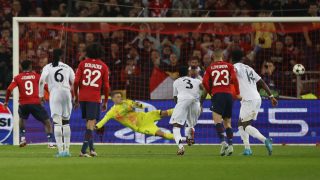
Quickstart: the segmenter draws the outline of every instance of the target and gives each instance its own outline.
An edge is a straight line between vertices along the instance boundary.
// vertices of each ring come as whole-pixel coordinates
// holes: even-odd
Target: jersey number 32
[[[98,87],[100,86],[96,83],[101,76],[101,72],[97,70],[93,70],[93,71],[89,69],[85,69],[83,73],[85,75],[85,79],[82,82],[82,84],[86,86]]]

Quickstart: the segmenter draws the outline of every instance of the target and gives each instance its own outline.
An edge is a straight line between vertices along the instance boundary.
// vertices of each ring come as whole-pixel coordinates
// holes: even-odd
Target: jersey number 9
[[[32,95],[33,93],[33,85],[32,81],[26,81],[25,84],[26,95]]]

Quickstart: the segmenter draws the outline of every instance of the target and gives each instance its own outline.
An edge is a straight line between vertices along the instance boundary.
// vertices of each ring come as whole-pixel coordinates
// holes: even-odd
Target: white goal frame
[[[136,17],[132,18],[112,17],[13,17],[13,77],[19,74],[19,23],[30,23],[34,22],[43,23],[104,23],[150,23],[154,22],[165,23],[239,23],[268,22],[288,22],[292,23],[303,22],[320,22],[320,17],[185,17],[173,18],[169,17],[157,18],[148,17],[144,18]],[[16,88],[13,93],[13,145],[19,145],[19,125],[18,104],[19,94]]]

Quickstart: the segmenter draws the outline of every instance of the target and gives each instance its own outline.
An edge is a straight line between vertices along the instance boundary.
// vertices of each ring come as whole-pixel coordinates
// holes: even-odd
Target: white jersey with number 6
[[[175,81],[173,85],[174,92],[173,93],[174,96],[177,96],[178,100],[170,120],[170,124],[174,124],[176,123],[182,125],[186,124],[187,122],[188,127],[194,127],[196,124],[201,112],[200,100],[200,96],[201,92],[200,85],[202,84],[201,80],[185,76],[186,77],[181,77],[176,80]]]
[[[58,66],[53,67],[52,62],[44,67],[40,79],[39,96],[43,98],[44,92],[44,84],[47,83],[50,94],[50,102],[51,116],[56,115],[62,116],[63,120],[68,120],[71,114],[72,106],[71,88],[74,82],[75,76],[74,72],[72,68],[66,64],[59,62]]]

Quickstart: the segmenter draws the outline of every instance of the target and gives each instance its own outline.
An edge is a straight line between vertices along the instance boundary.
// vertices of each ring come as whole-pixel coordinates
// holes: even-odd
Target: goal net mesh
[[[216,49],[222,49],[224,53],[224,60],[231,62],[231,54],[236,50],[243,50],[243,60],[257,71],[270,87],[274,96],[284,99],[296,99],[294,100],[281,100],[279,111],[273,112],[267,100],[264,101],[256,126],[265,136],[275,136],[275,143],[316,143],[317,132],[309,129],[320,127],[320,122],[307,122],[308,130],[304,124],[298,121],[304,118],[319,115],[317,111],[311,112],[302,108],[317,105],[317,101],[305,100],[299,100],[303,94],[319,96],[320,35],[320,24],[316,23],[181,23],[175,23],[19,23],[19,45],[20,61],[27,59],[32,60],[34,70],[39,73],[46,64],[51,62],[52,50],[61,47],[64,51],[64,61],[76,70],[78,63],[85,58],[85,47],[92,43],[100,43],[105,49],[105,54],[102,59],[110,68],[110,83],[112,90],[122,91],[127,98],[141,101],[149,107],[144,111],[155,109],[167,109],[175,107],[172,98],[173,81],[179,77],[178,70],[181,65],[198,65],[202,76],[206,67],[210,64],[212,52]],[[95,141],[113,143],[166,143],[170,142],[159,138],[146,136],[136,133],[114,121],[107,123],[105,134],[95,136]],[[208,99],[196,129],[196,143],[218,143],[209,108],[210,102]],[[85,125],[79,109],[74,111],[71,120],[72,142],[82,142],[84,133]],[[27,140],[34,143],[46,141],[43,129],[33,118],[27,122]],[[292,73],[292,67],[297,63],[305,65],[306,73],[298,77]],[[234,107],[233,122],[234,131],[236,131],[240,102],[236,102]],[[170,130],[168,123],[169,118],[165,118],[157,123],[163,130]],[[235,142],[241,142],[237,132],[235,134]],[[267,97],[266,92],[260,90],[261,97]],[[102,117],[106,113],[100,113]],[[108,107],[112,105],[111,100]]]

